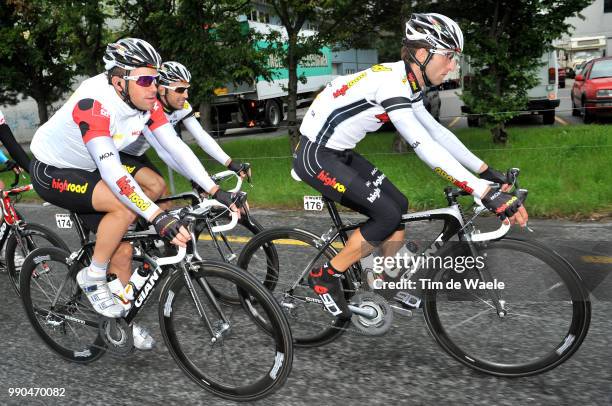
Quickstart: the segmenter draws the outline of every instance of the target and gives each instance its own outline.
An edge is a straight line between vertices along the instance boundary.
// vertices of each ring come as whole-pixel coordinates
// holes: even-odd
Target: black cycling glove
[[[5,166],[6,170],[10,171],[13,170],[18,167],[17,163],[15,161],[8,159],[10,160],[5,161]]]
[[[164,211],[155,217],[152,222],[156,231],[158,235],[171,241],[175,237],[179,234],[179,231],[182,224],[179,218],[168,213]]]
[[[230,193],[219,188],[212,197],[229,208],[232,204],[236,204],[238,208],[242,206],[242,198],[243,192],[234,192]]]
[[[486,208],[494,213],[502,220],[508,217],[512,217],[518,210],[522,203],[519,198],[511,194],[503,192],[500,190],[492,190],[481,199],[483,204]]]
[[[509,184],[506,174],[505,174],[494,169],[494,168],[489,167],[479,175],[481,179],[484,179],[495,183],[502,184]]]

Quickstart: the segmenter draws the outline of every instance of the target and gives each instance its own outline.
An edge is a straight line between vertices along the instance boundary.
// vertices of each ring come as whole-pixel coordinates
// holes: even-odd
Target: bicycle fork
[[[196,293],[195,289],[190,277],[189,272],[182,262],[179,266],[182,272],[187,287],[202,321],[205,323],[211,335],[211,344],[213,344],[222,338],[223,334],[230,329],[230,324],[228,318],[226,317],[214,295],[208,283],[203,276],[197,279],[198,285],[203,289],[213,305],[216,311],[222,319],[222,323],[218,328],[214,326],[205,311],[202,302]]]

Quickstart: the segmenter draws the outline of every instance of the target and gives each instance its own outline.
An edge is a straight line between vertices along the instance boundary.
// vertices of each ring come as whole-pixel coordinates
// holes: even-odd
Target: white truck
[[[538,80],[538,84],[532,88],[528,90],[528,102],[523,114],[538,114],[543,116],[543,124],[549,125],[554,124],[555,118],[555,109],[559,106],[560,102],[558,91],[558,67],[557,54],[555,50],[551,50],[544,53],[541,58],[541,66],[536,73]],[[462,89],[465,84],[471,77],[477,73],[472,71],[468,61],[462,61],[461,70],[463,72],[462,83]],[[469,127],[479,126],[481,121],[479,117],[475,115],[469,115],[467,119]],[[462,105],[461,108],[462,113],[470,114],[471,110],[469,106]]]
[[[254,83],[250,85],[243,83],[236,85],[229,83],[220,88],[214,90],[215,95],[211,103],[212,134],[220,136],[229,128],[260,127],[266,130],[274,130],[279,126],[284,117],[287,95],[288,71],[277,58],[271,57],[267,63],[274,76],[272,80],[267,81],[262,77],[255,78]],[[333,74],[332,65],[332,50],[328,46],[320,49],[321,54],[315,54],[303,59],[298,66],[298,77],[305,75],[306,83],[298,82],[298,107],[309,104],[323,87],[337,76]],[[252,21],[248,21],[249,26],[257,31],[267,33],[271,28],[284,32],[282,27]],[[257,46],[263,48],[269,45],[261,41]]]

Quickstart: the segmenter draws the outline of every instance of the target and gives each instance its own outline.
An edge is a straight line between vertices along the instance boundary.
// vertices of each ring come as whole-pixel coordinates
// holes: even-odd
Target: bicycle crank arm
[[[348,307],[353,313],[367,318],[369,319],[373,319],[378,315],[377,311],[372,308],[365,308],[359,307],[352,305],[349,304]]]

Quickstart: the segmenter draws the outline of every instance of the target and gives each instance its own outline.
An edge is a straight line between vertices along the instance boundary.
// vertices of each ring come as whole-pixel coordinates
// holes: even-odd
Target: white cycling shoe
[[[134,347],[140,350],[147,351],[153,349],[154,345],[155,345],[155,341],[147,329],[135,323],[133,325],[133,337]]]
[[[125,313],[123,306],[122,306],[116,302],[109,288],[105,277],[99,280],[95,279],[90,279],[88,273],[88,267],[86,267],[77,272],[76,280],[90,302],[96,312],[108,318],[115,318],[122,317]]]

